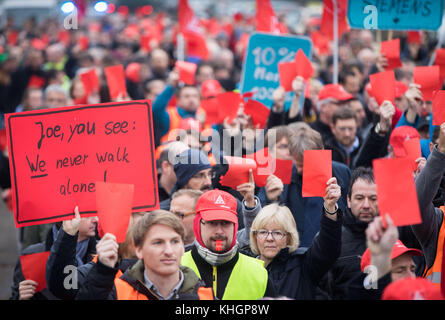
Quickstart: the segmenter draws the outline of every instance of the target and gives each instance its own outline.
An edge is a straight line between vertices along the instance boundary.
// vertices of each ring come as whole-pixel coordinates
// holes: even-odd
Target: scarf
[[[218,266],[223,264],[231,260],[235,255],[238,251],[238,243],[237,243],[228,251],[224,253],[215,253],[204,247],[198,242],[195,240],[194,244],[196,247],[199,255],[208,263],[213,266]]]

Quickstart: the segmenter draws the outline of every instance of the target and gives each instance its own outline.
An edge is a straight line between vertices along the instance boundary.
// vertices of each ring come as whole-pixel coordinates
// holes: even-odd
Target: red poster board
[[[152,114],[150,102],[146,100],[121,102],[40,110],[5,115],[8,145],[15,221],[17,227],[55,222],[72,218],[74,209],[77,204],[82,216],[97,216],[96,204],[95,183],[101,181],[134,185],[133,211],[146,211],[158,209],[159,205],[152,124]]]

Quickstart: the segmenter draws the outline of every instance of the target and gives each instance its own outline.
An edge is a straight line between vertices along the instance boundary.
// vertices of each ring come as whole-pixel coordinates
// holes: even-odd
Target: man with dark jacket
[[[21,262],[19,257],[15,267],[13,281],[13,285],[11,289],[12,293],[10,299],[11,300],[57,300],[57,298],[46,288],[39,292],[35,293],[36,285],[35,281],[31,280],[25,280],[22,270]],[[57,225],[53,225],[52,230],[51,228],[47,234],[47,237],[45,241],[40,243],[34,244],[24,249],[21,253],[21,255],[33,254],[45,252],[50,251],[50,250],[58,231]]]
[[[306,126],[302,126],[290,134],[289,139],[289,150],[294,162],[291,181],[290,185],[284,185],[283,191],[276,201],[288,207],[291,211],[297,225],[301,247],[310,247],[314,238],[320,229],[320,220],[322,215],[323,201],[322,197],[302,197],[302,188],[303,158],[304,150],[318,150],[323,149],[323,143],[320,133]],[[337,178],[337,182],[341,189],[341,197],[338,202],[339,207],[344,213],[347,206],[346,196],[350,178],[350,170],[346,165],[333,161],[332,164],[332,176]],[[258,194],[262,207],[275,201],[275,199],[268,199],[265,188],[261,188]]]
[[[340,256],[323,281],[320,286],[332,299],[339,300],[345,299],[345,293],[347,289],[349,281],[357,277],[361,272],[360,264],[361,258],[367,247],[365,232],[370,222],[374,220],[379,214],[377,198],[377,186],[375,183],[374,176],[371,168],[358,167],[352,173],[350,184],[347,197],[347,208],[344,214],[343,220],[342,237],[342,246]],[[399,232],[400,238],[404,244],[411,248],[420,248],[409,227],[400,227]],[[416,257],[417,275],[422,269],[424,264],[422,257]]]
[[[198,200],[195,208],[196,212],[194,222],[195,246],[182,257],[181,264],[190,268],[204,281],[207,287],[211,287],[216,298],[224,300],[257,300],[262,298],[275,296],[275,289],[261,260],[250,257],[239,252],[239,246],[237,240],[238,220],[236,210],[237,202],[235,198],[225,191],[213,190],[203,194]],[[254,186],[252,182],[250,190],[245,192],[251,195],[246,197],[245,205],[251,207],[260,205],[253,195]]]
[[[77,268],[87,263],[93,259],[93,256],[96,252],[96,228],[98,220],[97,216],[81,218],[77,205],[74,211],[75,215],[73,219],[63,221],[53,245],[52,245],[46,267],[46,277],[48,289],[57,297],[61,299],[68,300],[74,299],[77,292],[77,284],[73,282],[77,277],[72,274],[73,271],[77,273]],[[72,266],[75,270],[71,269],[71,273],[66,271],[66,266]],[[67,281],[67,278],[71,279],[72,281]]]
[[[357,117],[355,112],[349,107],[344,107],[339,109],[334,112],[333,117],[332,131],[334,136],[323,143],[325,148],[332,150],[332,160],[343,163],[352,169],[359,166],[372,167],[372,159],[380,158],[386,156],[390,133],[391,126],[391,122],[394,112],[394,106],[390,103],[385,102],[380,108],[380,120],[379,124],[373,127],[365,139],[357,135]]]

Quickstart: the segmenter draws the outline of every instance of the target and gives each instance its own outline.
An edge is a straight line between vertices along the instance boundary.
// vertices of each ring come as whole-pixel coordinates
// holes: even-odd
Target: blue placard
[[[244,61],[240,88],[242,93],[256,91],[252,99],[262,102],[269,108],[273,105],[273,100],[272,96],[274,91],[279,85],[279,80],[278,63],[293,61],[295,55],[300,48],[310,60],[312,52],[312,43],[310,39],[306,37],[296,36],[286,36],[261,33],[253,33],[250,37]],[[286,94],[285,109],[289,109],[292,101],[293,93],[289,92]],[[301,108],[304,99],[304,95],[302,95]]]
[[[365,29],[400,30],[436,30],[441,26],[444,7],[444,0],[353,0],[348,2],[348,17],[349,23],[352,28]]]

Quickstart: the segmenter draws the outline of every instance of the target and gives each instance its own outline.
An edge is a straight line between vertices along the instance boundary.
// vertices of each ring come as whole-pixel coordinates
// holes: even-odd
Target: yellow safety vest
[[[223,294],[222,300],[257,300],[263,298],[266,290],[268,278],[268,273],[264,266],[264,262],[258,259],[247,256],[243,254],[239,253],[239,258],[233,269]],[[181,264],[190,268],[201,278],[199,271],[190,251],[188,251],[183,256],[181,260]],[[213,265],[213,290],[216,298],[217,278],[217,267]]]

